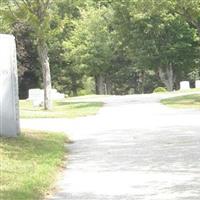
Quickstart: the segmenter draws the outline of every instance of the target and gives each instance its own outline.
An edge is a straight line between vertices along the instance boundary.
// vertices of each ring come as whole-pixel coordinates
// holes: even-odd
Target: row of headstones
[[[33,104],[33,106],[41,106],[43,105],[44,97],[44,90],[36,88],[37,89],[29,89],[29,95],[28,100],[31,100]],[[59,93],[56,89],[52,89],[51,92],[51,96],[52,100],[60,100],[65,98],[65,94],[61,93]]]
[[[180,83],[180,90],[185,90],[190,89],[190,82],[188,81],[183,81],[181,82]],[[200,80],[196,80],[195,83],[195,88],[200,88]]]

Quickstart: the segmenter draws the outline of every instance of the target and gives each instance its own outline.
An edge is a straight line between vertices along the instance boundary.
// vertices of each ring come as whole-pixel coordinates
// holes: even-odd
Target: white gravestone
[[[3,136],[11,137],[16,136],[20,133],[19,120],[19,107],[18,86],[17,69],[16,50],[15,39],[13,35],[0,34],[0,135]]]
[[[33,102],[33,106],[42,106],[44,101],[44,90],[36,88],[34,89],[29,89],[29,95],[28,100],[31,100]],[[65,94],[64,94],[57,92],[57,90],[56,89],[52,89],[51,92],[52,101],[53,100],[61,100],[65,98]]]
[[[190,85],[189,81],[183,81],[181,82],[180,83],[180,90],[186,90],[190,89]]]
[[[44,94],[43,90],[39,89],[30,89],[29,92],[29,100],[31,100],[33,104],[33,106],[42,106],[44,103],[43,104],[44,100]]]
[[[52,89],[51,91],[51,95],[53,100],[61,100],[65,98],[65,94],[61,93],[59,93],[56,89]]]
[[[200,88],[200,80],[196,80],[195,83],[195,88]]]

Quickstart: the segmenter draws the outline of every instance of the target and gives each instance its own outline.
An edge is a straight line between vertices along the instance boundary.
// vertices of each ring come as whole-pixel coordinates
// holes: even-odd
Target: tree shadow
[[[70,105],[69,106],[71,105],[77,108],[82,108],[93,107],[97,107],[102,105],[104,103],[100,102],[83,102],[79,101],[81,102],[56,102],[56,105],[59,106],[66,106]]]
[[[40,193],[38,189],[33,189],[35,190],[31,192],[31,193],[25,190],[16,190],[8,189],[10,190],[5,190],[1,191],[0,195],[0,199],[3,200],[15,200],[13,199],[18,200],[41,200],[43,199],[43,195],[41,194]],[[31,198],[29,197],[32,196]]]

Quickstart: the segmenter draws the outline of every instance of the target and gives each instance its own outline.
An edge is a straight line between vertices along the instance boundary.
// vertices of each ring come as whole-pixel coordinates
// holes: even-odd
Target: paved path
[[[58,191],[51,197],[47,200],[200,200],[200,111],[194,110],[177,110],[168,108],[158,103],[160,96],[154,95],[134,95],[136,96],[114,97],[108,98],[106,106],[101,110],[97,116],[86,117],[75,120],[57,120],[55,123],[55,119],[49,120],[22,121],[22,127],[31,126],[40,128],[48,128],[52,130],[57,129],[70,132],[74,143],[69,145],[70,156],[67,169],[65,170],[61,180],[57,184]]]

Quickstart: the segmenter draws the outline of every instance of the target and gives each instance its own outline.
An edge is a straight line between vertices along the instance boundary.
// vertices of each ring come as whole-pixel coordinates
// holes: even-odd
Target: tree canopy
[[[73,1],[69,0],[60,0],[56,1],[46,0],[37,1],[31,0],[12,0],[6,1],[2,0],[0,9],[1,33],[13,33],[16,38],[18,51],[20,90],[20,96],[26,99],[28,89],[32,87],[42,87],[46,88],[45,99],[45,109],[50,108],[50,93],[51,85],[60,91],[70,95],[74,95],[94,93],[101,94],[122,94],[152,92],[157,87],[162,86],[167,88],[168,90],[179,89],[179,82],[183,80],[190,80],[192,84],[200,75],[200,0],[159,0],[88,0],[84,1],[78,0]]]

